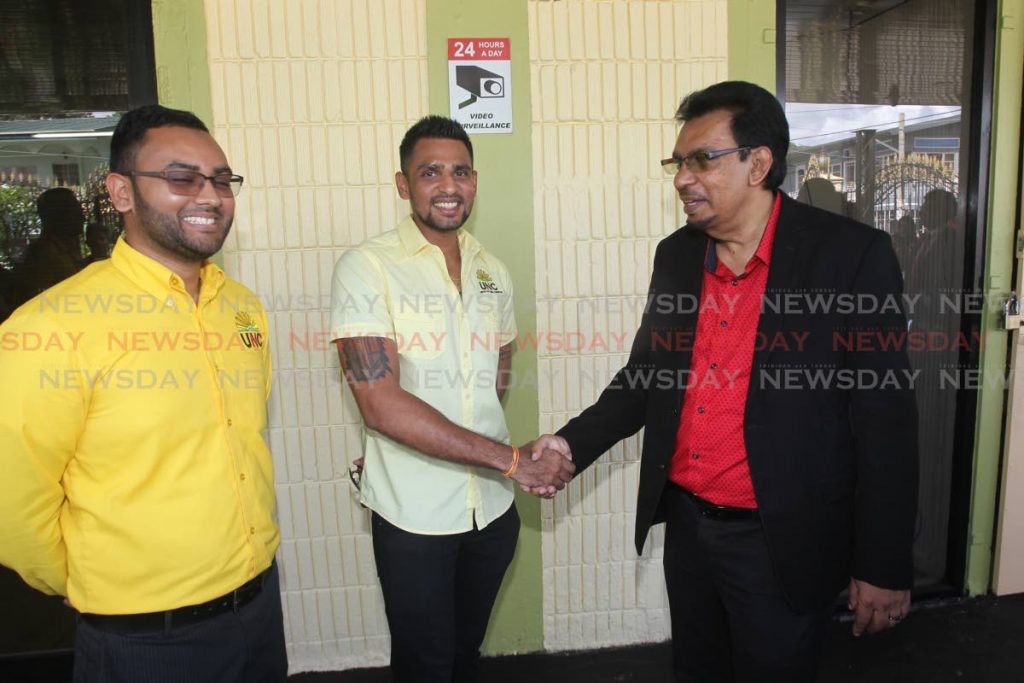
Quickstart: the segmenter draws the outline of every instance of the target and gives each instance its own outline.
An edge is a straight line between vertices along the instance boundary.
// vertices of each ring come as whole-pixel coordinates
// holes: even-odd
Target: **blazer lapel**
[[[702,290],[705,257],[709,242],[707,236],[701,232],[691,231],[682,238],[676,261],[673,265],[665,284],[664,290],[675,295],[682,295],[678,301],[679,312],[674,318],[672,326],[677,329],[689,333],[689,343],[682,346],[679,351],[668,355],[668,366],[677,371],[689,371],[691,366],[692,347],[696,337],[696,330]],[[674,404],[676,408],[681,408],[685,390],[685,382],[676,382]]]
[[[688,299],[679,301],[680,313],[674,323],[680,329],[696,332],[697,321],[702,290],[705,257],[709,242],[708,238],[702,233],[691,230],[691,234],[687,234],[679,258],[678,263],[672,274],[666,291],[683,294]],[[691,351],[688,349],[675,355],[678,368],[690,368]]]
[[[791,207],[792,200],[784,196],[776,229],[764,298],[771,305],[763,304],[758,324],[758,332],[752,366],[752,374],[767,365],[771,357],[773,342],[788,330],[784,304],[786,294],[797,291],[806,272],[807,244],[801,235],[805,226],[794,223]]]

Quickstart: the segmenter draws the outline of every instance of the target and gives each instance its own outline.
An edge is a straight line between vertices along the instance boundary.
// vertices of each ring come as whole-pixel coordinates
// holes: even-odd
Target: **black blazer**
[[[744,433],[751,476],[776,575],[789,604],[799,612],[811,611],[829,603],[852,576],[878,586],[895,589],[910,588],[912,581],[912,543],[917,501],[917,416],[913,388],[915,379],[905,351],[906,327],[900,268],[887,234],[840,216],[783,198],[774,241],[745,411]],[[708,238],[704,233],[683,228],[664,239],[657,248],[647,305],[628,360],[595,403],[557,432],[569,441],[579,473],[618,441],[644,429],[634,543],[640,553],[651,525],[664,520],[660,506],[675,442],[696,326]]]

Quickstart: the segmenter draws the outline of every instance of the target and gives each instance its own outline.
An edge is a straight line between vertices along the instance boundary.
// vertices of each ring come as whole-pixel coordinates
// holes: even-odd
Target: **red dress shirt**
[[[670,480],[700,497],[718,505],[756,509],[757,503],[750,475],[744,438],[743,422],[754,351],[758,344],[757,327],[769,269],[773,242],[781,201],[778,194],[757,250],[739,277],[718,260],[714,242],[710,242],[705,260],[699,312],[690,369],[669,476]]]

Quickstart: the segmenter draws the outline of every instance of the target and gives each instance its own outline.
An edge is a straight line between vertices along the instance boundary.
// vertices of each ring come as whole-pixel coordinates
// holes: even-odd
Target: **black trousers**
[[[212,617],[196,624],[170,629],[164,632],[123,634],[98,629],[82,619],[78,620],[75,644],[73,682],[79,683],[282,683],[288,676],[278,571],[275,563],[268,574],[261,593],[237,612],[229,612]]]
[[[800,683],[815,680],[830,609],[811,614],[797,614],[790,609],[778,588],[761,524],[758,520],[718,520],[702,516],[696,503],[670,482],[664,494],[668,517],[663,559],[671,613],[674,680],[689,683],[749,682],[766,683]]]
[[[485,528],[452,535],[420,535],[401,530],[374,513],[372,517],[373,548],[391,635],[391,667],[395,683],[475,683],[478,679],[479,649],[484,637],[490,614],[505,572],[513,556],[521,524],[514,503],[508,511]]]

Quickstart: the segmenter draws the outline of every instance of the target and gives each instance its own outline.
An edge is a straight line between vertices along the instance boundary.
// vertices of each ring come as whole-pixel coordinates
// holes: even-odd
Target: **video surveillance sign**
[[[469,134],[487,134],[512,133],[510,38],[448,38],[450,113],[452,118],[460,122]]]

